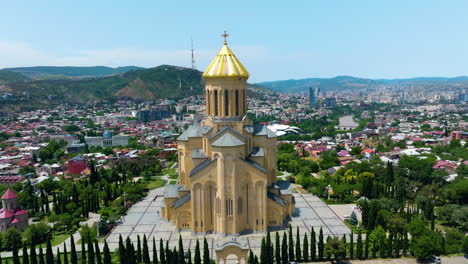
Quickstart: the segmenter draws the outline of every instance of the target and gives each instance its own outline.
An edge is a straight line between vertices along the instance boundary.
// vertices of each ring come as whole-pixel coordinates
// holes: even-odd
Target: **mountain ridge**
[[[144,69],[143,67],[133,66],[112,67],[102,66],[38,66],[33,66],[31,67],[26,67],[4,68],[3,70],[20,73],[27,77],[32,78],[49,78],[54,77],[58,78],[63,77],[69,77],[73,78],[82,77],[90,77],[107,76],[127,72],[133,70],[137,70]]]

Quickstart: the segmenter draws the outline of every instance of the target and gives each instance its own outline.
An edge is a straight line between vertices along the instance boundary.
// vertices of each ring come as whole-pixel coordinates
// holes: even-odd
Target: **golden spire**
[[[237,58],[227,45],[227,37],[230,35],[224,30],[224,34],[220,35],[224,38],[224,45],[210,64],[203,74],[203,78],[218,77],[242,77],[249,78],[249,73]]]

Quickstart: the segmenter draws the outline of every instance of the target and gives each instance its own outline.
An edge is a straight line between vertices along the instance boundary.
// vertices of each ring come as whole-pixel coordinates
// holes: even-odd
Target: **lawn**
[[[67,233],[57,233],[52,237],[51,244],[53,246],[55,246],[61,244],[67,239],[71,236]],[[38,246],[46,247],[46,243],[43,243]]]
[[[163,186],[166,184],[166,181],[159,179],[154,179],[156,180],[152,180],[148,182],[147,183],[147,188],[150,190],[162,187]]]

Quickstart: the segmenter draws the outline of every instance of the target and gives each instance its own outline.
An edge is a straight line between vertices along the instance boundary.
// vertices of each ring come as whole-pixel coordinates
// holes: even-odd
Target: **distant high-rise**
[[[309,87],[309,103],[310,107],[315,108],[317,107],[317,100],[318,92],[318,88],[315,88]]]
[[[324,99],[324,103],[323,103],[325,108],[334,108],[336,105],[336,98],[334,97],[329,97]]]

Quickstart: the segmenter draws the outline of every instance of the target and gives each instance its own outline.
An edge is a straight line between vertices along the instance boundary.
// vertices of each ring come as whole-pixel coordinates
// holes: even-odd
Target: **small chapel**
[[[235,234],[265,230],[268,228],[283,227],[295,210],[295,204],[289,181],[277,181],[277,171],[276,160],[277,144],[276,135],[263,124],[254,124],[247,116],[247,83],[249,73],[227,45],[226,33],[222,36],[226,39],[221,49],[203,74],[205,85],[206,107],[206,118],[201,123],[190,126],[177,140],[179,179],[178,184],[169,184],[165,188],[162,215],[175,223],[178,229],[189,229],[195,232],[212,232],[222,234]]]

